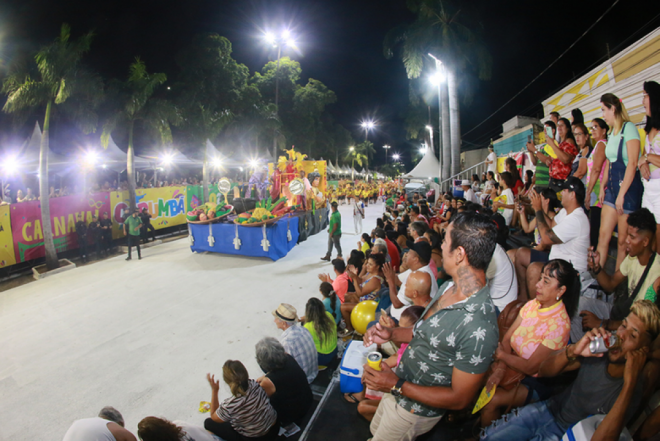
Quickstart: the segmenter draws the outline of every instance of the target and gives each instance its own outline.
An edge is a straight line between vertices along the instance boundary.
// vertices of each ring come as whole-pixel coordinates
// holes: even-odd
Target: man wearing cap
[[[579,273],[587,272],[587,257],[590,244],[590,222],[583,208],[586,190],[580,178],[570,177],[561,184],[561,201],[563,208],[552,220],[543,211],[541,197],[533,190],[530,195],[532,206],[536,214],[537,227],[541,237],[541,244],[552,246],[547,260],[563,259],[571,263]],[[524,273],[516,258],[516,268],[520,286],[519,297],[524,300],[528,298],[528,294],[534,292],[534,287],[539,279],[544,262],[536,262],[529,264]]]
[[[461,188],[463,189],[464,195],[464,199],[468,202],[478,203],[477,197],[476,196],[471,186],[471,184],[469,180],[462,180],[461,183]]]
[[[383,265],[383,272],[390,288],[390,299],[392,303],[389,315],[398,321],[402,313],[405,309],[413,304],[413,301],[405,295],[406,291],[406,283],[410,275],[418,271],[425,272],[429,274],[431,278],[431,299],[436,296],[438,288],[435,277],[429,265],[431,259],[432,251],[430,244],[425,241],[421,241],[417,242],[407,241],[406,245],[410,249],[404,256],[404,262],[401,268],[407,268],[405,271],[397,275],[390,264]]]
[[[340,241],[341,237],[341,215],[338,211],[337,208],[338,204],[334,200],[331,204],[332,213],[330,217],[329,225],[328,229],[329,233],[328,244],[328,250],[326,256],[322,257],[321,260],[330,261],[332,252],[333,246],[337,249],[338,254],[337,257],[340,258],[342,257],[342,253]]]
[[[297,315],[297,311],[292,305],[283,303],[272,313],[275,318],[274,321],[278,329],[284,331],[279,339],[286,352],[294,358],[305,373],[308,383],[314,381],[318,372],[318,356],[315,344],[312,336],[307,329],[299,325],[299,320]]]
[[[128,254],[127,261],[131,259],[131,251],[133,245],[137,248],[138,255],[138,259],[141,260],[140,239],[140,232],[142,225],[142,221],[138,215],[138,211],[136,208],[128,218],[124,222],[124,233],[127,238]]]

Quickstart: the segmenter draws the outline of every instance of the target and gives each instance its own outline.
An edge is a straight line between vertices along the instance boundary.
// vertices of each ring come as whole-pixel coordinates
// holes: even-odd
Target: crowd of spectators
[[[341,235],[341,220],[334,204],[327,256],[334,274],[320,274],[319,297],[308,300],[303,318],[292,305],[282,303],[273,313],[276,326],[283,331],[279,339],[265,338],[256,345],[256,358],[265,375],[253,381],[240,361],[227,360],[222,375],[233,395],[220,404],[218,397],[219,381],[209,374],[212,391],[211,417],[205,421],[206,430],[226,440],[272,439],[280,427],[300,422],[309,410],[313,399],[309,387],[319,370],[336,363],[341,339],[362,339],[365,345],[377,344],[384,357],[380,370],[364,365],[364,392],[344,396],[369,423],[373,441],[414,440],[445,420],[466,420],[471,430],[466,438],[493,440],[560,440],[571,427],[593,415],[604,416],[591,439],[615,439],[636,421],[635,439],[648,439],[660,432],[660,407],[647,416],[644,411],[660,380],[660,310],[657,306],[660,274],[658,218],[660,207],[660,86],[650,81],[644,84],[646,147],[642,156],[639,136],[619,99],[608,93],[601,98],[603,118],[592,121],[592,140],[580,112],[573,112],[573,121],[553,115],[546,123],[547,145],[538,150],[531,142],[526,146],[534,158],[535,172],[521,177],[515,159],[507,160],[505,172],[490,170],[481,185],[478,178],[462,182],[463,195],[443,194],[432,204],[422,196],[395,192],[385,195],[385,213],[345,259],[339,246],[337,259],[330,256]],[[162,429],[179,434],[177,439],[212,439],[207,431],[196,437],[189,425],[148,417],[137,426],[141,439],[166,439],[152,434]],[[378,302],[376,317],[362,336],[351,326],[351,311],[364,299]],[[612,270],[604,269],[613,230],[619,232]],[[514,247],[511,234],[531,237],[531,247]],[[480,395],[489,398],[473,417],[469,417]],[[356,237],[360,237],[362,224],[355,223]],[[107,422],[107,430],[118,428]]]
[[[660,194],[657,189],[660,163],[660,88],[656,82],[644,83],[646,147],[641,154],[639,135],[618,98],[608,93],[601,100],[603,115],[586,126],[581,112],[573,112],[573,121],[553,115],[546,123],[547,143],[540,149],[529,141],[528,146],[535,168],[522,175],[514,158],[505,159],[505,171],[461,181],[461,193],[440,195],[433,206],[419,196],[387,195],[387,214],[377,224],[403,254],[400,273],[385,264],[379,304],[391,303],[364,335],[365,344],[377,343],[385,358],[380,372],[365,364],[363,381],[368,388],[386,394],[377,403],[357,393],[344,398],[359,402],[358,411],[371,421],[372,441],[412,439],[432,429],[444,417],[461,418],[460,411],[472,410],[481,391],[489,398],[477,415],[471,438],[506,440],[559,439],[574,425],[592,415],[604,416],[592,439],[616,439],[626,427],[635,431],[635,439],[647,439],[660,431],[660,409],[646,417],[645,410],[660,378],[660,313],[657,294],[660,287],[659,239]],[[398,323],[408,307],[425,308],[412,327]],[[614,229],[619,233],[610,271],[604,269]],[[601,339],[611,345],[598,354],[590,348]],[[519,246],[514,237],[528,238],[531,246]],[[400,357],[387,358],[405,346]],[[438,259],[430,259],[436,246]]]

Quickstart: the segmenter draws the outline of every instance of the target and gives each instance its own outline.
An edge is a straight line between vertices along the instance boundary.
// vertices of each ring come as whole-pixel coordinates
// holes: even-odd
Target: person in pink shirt
[[[329,274],[319,274],[318,277],[321,281],[331,283],[335,292],[335,293],[342,303],[344,303],[345,296],[348,291],[349,287],[352,283],[348,274],[346,271],[346,263],[341,259],[337,258],[332,261],[336,277],[333,281]]]
[[[571,318],[576,314],[580,293],[580,276],[570,263],[562,259],[555,259],[546,263],[543,268],[541,278],[536,286],[536,298],[526,303],[520,310],[519,315],[501,340],[493,357],[495,361],[485,387],[490,390],[502,380],[507,369],[510,368],[525,375],[519,384],[508,390],[498,387],[492,399],[482,410],[481,419],[481,427],[486,427],[499,418],[507,408],[517,408],[531,403],[548,399],[552,393],[552,389],[545,383],[537,378],[540,365],[556,350],[566,347],[570,338]]]

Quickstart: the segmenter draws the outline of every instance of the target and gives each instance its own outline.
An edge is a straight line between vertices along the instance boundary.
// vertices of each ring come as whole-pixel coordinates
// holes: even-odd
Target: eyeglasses
[[[581,132],[573,132],[574,136],[584,136],[585,134]]]

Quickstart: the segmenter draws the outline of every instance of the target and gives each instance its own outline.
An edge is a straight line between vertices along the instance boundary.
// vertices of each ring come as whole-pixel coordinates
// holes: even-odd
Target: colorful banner
[[[56,249],[58,252],[78,248],[77,236],[75,232],[75,221],[84,220],[88,225],[94,215],[98,217],[102,212],[110,212],[110,200],[109,193],[103,192],[89,196],[85,195],[75,195],[50,199],[51,226]],[[41,205],[39,201],[10,204],[10,214],[16,262],[23,262],[45,256],[41,218]]]
[[[13,265],[16,263],[14,247],[12,234],[10,214],[10,205],[2,205],[0,208],[0,268],[4,268],[8,266]]]
[[[144,207],[152,215],[151,222],[155,229],[159,229],[166,228],[186,223],[185,212],[186,194],[186,187],[168,187],[144,189],[140,189],[136,190],[136,202],[137,208],[141,211]],[[121,225],[123,224],[124,212],[129,206],[128,191],[122,192],[110,192],[110,200],[113,225],[113,238],[119,238],[124,237]]]

